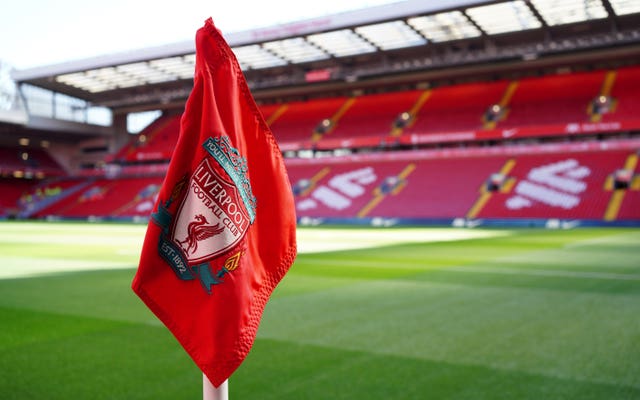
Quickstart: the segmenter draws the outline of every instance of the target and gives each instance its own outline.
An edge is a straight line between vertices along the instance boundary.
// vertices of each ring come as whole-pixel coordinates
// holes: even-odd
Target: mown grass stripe
[[[520,275],[543,276],[571,278],[590,279],[624,280],[633,281],[640,281],[640,275],[610,273],[602,272],[587,272],[563,270],[516,269],[510,268],[495,268],[468,266],[462,267],[450,267],[446,268],[447,271],[458,272],[464,272],[498,274]]]
[[[611,296],[605,293],[555,292],[530,288],[471,287],[463,285],[402,281],[371,281],[289,298],[276,299],[271,303],[259,334],[261,338],[284,339],[300,343],[439,361],[486,366],[566,378],[633,386],[637,384],[638,360],[640,356],[640,343],[634,340],[640,333],[640,322],[635,316],[640,310],[639,297],[634,295]],[[616,340],[612,341],[611,332],[616,332]]]

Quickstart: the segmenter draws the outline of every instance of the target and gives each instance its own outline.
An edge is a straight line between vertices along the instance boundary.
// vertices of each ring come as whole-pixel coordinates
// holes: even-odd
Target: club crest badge
[[[181,248],[188,262],[193,263],[203,262],[216,257],[233,247],[243,238],[250,224],[251,220],[237,188],[232,180],[226,179],[217,172],[209,159],[204,159],[191,177],[184,197],[177,212],[172,231],[172,241]]]
[[[199,279],[206,291],[210,294],[213,286],[223,282],[221,278],[238,267],[240,258],[244,252],[243,240],[255,217],[256,203],[247,174],[247,160],[239,154],[238,150],[232,147],[228,135],[214,138],[209,138],[202,144],[207,154],[190,176],[185,176],[174,186],[170,198],[158,204],[158,209],[152,215],[153,221],[162,228],[158,246],[159,254],[172,268],[178,277],[183,280]]]

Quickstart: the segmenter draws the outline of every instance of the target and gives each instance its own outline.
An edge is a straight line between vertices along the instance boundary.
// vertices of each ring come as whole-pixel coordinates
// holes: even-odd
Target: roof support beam
[[[604,7],[608,14],[608,18],[611,23],[612,31],[613,33],[617,33],[619,30],[619,24],[618,17],[613,8],[609,0],[601,0]]]

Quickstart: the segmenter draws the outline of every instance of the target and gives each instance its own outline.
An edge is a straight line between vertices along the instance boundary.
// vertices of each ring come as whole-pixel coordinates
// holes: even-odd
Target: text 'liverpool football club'
[[[193,193],[230,231],[236,237],[242,235],[249,225],[249,221],[248,217],[244,212],[241,205],[236,202],[237,196],[233,191],[235,189],[233,185],[220,177],[211,166],[207,160],[204,160],[195,172],[191,184],[190,189]]]

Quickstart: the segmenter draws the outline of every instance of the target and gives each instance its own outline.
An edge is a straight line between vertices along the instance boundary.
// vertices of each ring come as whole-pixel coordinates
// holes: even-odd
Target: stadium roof
[[[281,88],[318,82],[351,82],[373,76],[414,73],[457,65],[474,64],[507,60],[531,61],[554,55],[598,49],[603,52],[615,50],[617,55],[640,54],[640,2],[636,0],[514,0],[489,1],[467,0],[410,0],[402,2],[266,28],[224,35],[233,49],[253,89]],[[193,40],[148,49],[17,71],[11,76],[19,83],[26,83],[116,109],[184,101],[190,90],[195,58]]]

